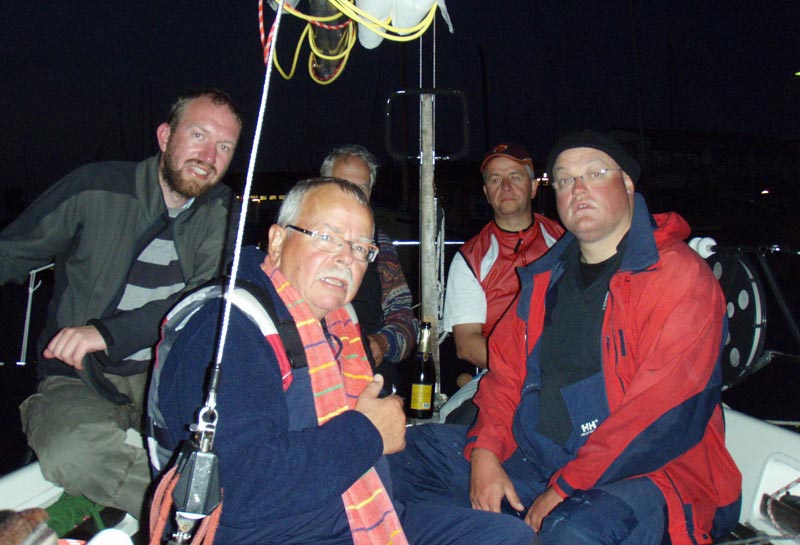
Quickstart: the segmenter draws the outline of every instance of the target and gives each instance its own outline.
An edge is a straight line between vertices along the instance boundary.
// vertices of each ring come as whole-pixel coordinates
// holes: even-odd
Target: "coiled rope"
[[[279,63],[277,55],[273,55],[273,64],[283,78],[288,80],[294,77],[303,43],[307,40],[310,48],[308,63],[308,71],[311,79],[321,85],[328,85],[337,79],[344,70],[351,52],[357,42],[357,31],[355,23],[362,25],[381,37],[391,41],[404,42],[416,40],[425,33],[434,20],[438,6],[435,2],[420,23],[410,28],[401,28],[393,26],[389,17],[384,20],[380,20],[356,6],[352,0],[328,0],[340,13],[323,17],[317,17],[303,13],[289,5],[283,6],[286,12],[307,22],[295,48],[290,70],[286,72]],[[345,30],[335,49],[327,54],[317,45],[314,27],[326,30]],[[329,77],[321,78],[314,70],[318,59],[333,61],[341,61]],[[265,62],[267,62],[267,53],[271,36],[265,40],[263,21],[263,0],[259,1],[259,25]],[[342,22],[331,24],[343,16],[348,19]]]

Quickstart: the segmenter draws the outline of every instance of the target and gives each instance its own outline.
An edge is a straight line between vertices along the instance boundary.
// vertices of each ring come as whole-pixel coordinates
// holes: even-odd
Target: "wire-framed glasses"
[[[578,176],[565,176],[559,177],[553,180],[552,185],[556,191],[563,191],[572,187],[579,178],[589,185],[593,185],[603,182],[607,178],[607,174],[612,171],[619,171],[624,170],[621,168],[604,168],[590,171]]]
[[[369,263],[374,261],[380,249],[372,244],[349,241],[331,233],[308,230],[294,225],[286,225],[286,228],[295,230],[312,238],[312,242],[313,246],[320,250],[331,253],[338,253],[346,243],[351,247],[353,256],[356,261],[365,262]]]

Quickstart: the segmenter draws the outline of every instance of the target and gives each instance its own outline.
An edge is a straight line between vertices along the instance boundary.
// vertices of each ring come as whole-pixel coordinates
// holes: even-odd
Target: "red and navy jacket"
[[[492,450],[503,462],[519,447],[527,459],[542,467],[543,477],[562,496],[631,477],[648,476],[663,493],[668,508],[670,537],[674,545],[710,543],[713,526],[728,526],[738,518],[741,492],[741,476],[725,446],[721,391],[720,356],[727,330],[724,295],[707,264],[683,242],[690,232],[688,224],[675,213],[650,216],[643,197],[635,195],[634,216],[619,271],[612,277],[604,310],[602,336],[597,345],[602,357],[602,372],[576,385],[564,399],[576,427],[564,447],[537,433],[540,377],[539,345],[545,319],[545,301],[564,269],[560,257],[570,244],[578,244],[574,236],[568,233],[541,259],[520,271],[521,289],[514,311],[506,313],[489,339],[489,373],[484,376],[474,400],[480,410],[464,451],[468,460],[474,447]]]

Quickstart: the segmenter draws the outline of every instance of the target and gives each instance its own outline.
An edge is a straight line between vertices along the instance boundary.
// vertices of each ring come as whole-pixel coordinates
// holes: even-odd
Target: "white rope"
[[[245,185],[242,196],[242,201],[229,284],[226,290],[226,299],[220,333],[220,338],[216,356],[215,365],[220,366],[223,357],[229,324],[232,302],[232,297],[238,272],[245,222],[251,191],[253,177],[267,103],[268,94],[278,33],[284,5],[284,0],[279,0],[268,55],[264,85],[262,91],[260,108],[247,172]],[[216,403],[216,392],[211,390],[206,405],[209,409],[214,410]]]

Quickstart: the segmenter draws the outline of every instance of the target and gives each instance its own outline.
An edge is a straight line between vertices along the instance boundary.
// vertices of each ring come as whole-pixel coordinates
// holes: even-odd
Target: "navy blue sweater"
[[[382,453],[382,442],[379,432],[363,414],[349,410],[321,426],[316,425],[307,370],[295,370],[292,385],[284,392],[275,353],[258,329],[246,316],[233,308],[223,361],[218,399],[218,430],[214,447],[219,456],[224,505],[216,543],[320,543],[329,538],[349,536],[349,529],[340,495],[367,470],[377,464],[385,485],[390,487]],[[163,365],[159,390],[160,406],[174,444],[188,437],[187,426],[196,420],[196,412],[205,398],[204,385],[218,335],[221,303],[217,299],[199,310],[182,331]],[[247,248],[242,257],[240,276],[266,290],[273,297],[279,315],[287,316],[288,312],[259,266],[265,256],[255,248]]]

